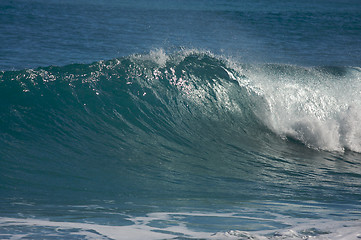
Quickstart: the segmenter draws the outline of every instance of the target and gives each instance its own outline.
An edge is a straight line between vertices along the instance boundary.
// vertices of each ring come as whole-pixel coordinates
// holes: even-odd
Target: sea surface
[[[251,0],[135,0],[10,0],[0,2],[0,239],[261,239],[337,239],[354,240],[361,239],[361,2],[357,0]]]

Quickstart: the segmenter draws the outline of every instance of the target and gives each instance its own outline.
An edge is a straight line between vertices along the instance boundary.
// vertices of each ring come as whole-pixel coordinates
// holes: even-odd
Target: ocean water
[[[239,1],[217,0],[141,0],[137,1],[63,0],[13,0],[0,2],[0,239],[299,239],[361,239],[361,2],[356,0],[290,1],[273,0]]]

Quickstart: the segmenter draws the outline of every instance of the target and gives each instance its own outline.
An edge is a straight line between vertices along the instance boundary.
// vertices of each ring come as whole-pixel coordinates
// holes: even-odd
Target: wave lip
[[[267,104],[267,117],[266,124],[276,133],[281,136],[295,139],[302,142],[309,147],[322,150],[335,151],[343,151],[347,149],[358,152],[361,150],[359,142],[361,130],[355,123],[359,121],[361,117],[359,113],[360,100],[358,93],[361,88],[359,80],[360,78],[360,71],[356,68],[337,67],[333,68],[306,68],[291,66],[271,66],[271,71],[267,68],[261,71],[261,81],[258,83],[263,90]],[[258,73],[256,77],[260,77]]]

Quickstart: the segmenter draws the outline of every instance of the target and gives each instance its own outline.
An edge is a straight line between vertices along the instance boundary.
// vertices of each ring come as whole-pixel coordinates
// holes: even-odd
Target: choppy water
[[[361,237],[361,126],[361,74],[360,63],[361,9],[356,2],[271,2],[188,1],[184,2],[151,1],[131,3],[124,1],[99,2],[12,1],[0,4],[0,67],[0,233],[2,239],[222,239],[357,239]]]

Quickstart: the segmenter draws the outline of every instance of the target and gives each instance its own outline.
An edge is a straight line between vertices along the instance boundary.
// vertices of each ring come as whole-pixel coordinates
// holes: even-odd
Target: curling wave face
[[[51,67],[11,72],[7,71],[0,74],[1,84],[2,118],[5,122],[3,130],[11,137],[15,134],[34,133],[31,129],[37,127],[36,132],[41,135],[55,132],[55,137],[84,134],[100,131],[105,132],[108,137],[114,137],[123,142],[128,134],[147,134],[153,137],[170,138],[170,142],[184,141],[189,143],[194,142],[193,138],[208,139],[213,131],[219,131],[231,138],[235,136],[252,141],[265,141],[265,137],[272,134],[285,140],[296,140],[311,148],[332,151],[342,151],[346,149],[361,152],[361,129],[358,124],[360,117],[361,69],[354,67],[320,67],[316,68],[287,65],[246,65],[206,52],[187,50],[168,55],[160,50],[143,55],[138,55],[86,65],[75,64],[62,67]]]

